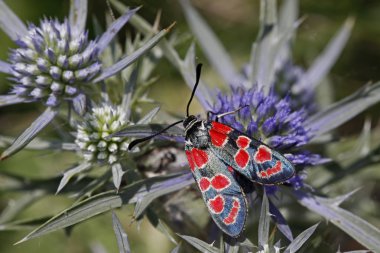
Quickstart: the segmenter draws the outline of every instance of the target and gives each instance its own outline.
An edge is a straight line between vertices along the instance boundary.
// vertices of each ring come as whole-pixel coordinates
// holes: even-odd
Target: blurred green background
[[[300,4],[300,14],[305,20],[298,31],[294,48],[294,61],[301,66],[309,66],[312,61],[321,51],[349,15],[355,17],[356,23],[351,37],[342,55],[330,74],[334,100],[347,96],[368,82],[380,80],[380,1],[372,0],[331,1],[327,0],[302,0]],[[0,252],[103,252],[102,247],[109,252],[117,252],[116,240],[112,229],[111,214],[109,213],[76,226],[68,237],[61,231],[15,246],[11,246],[30,231],[0,231]],[[249,59],[251,43],[255,40],[258,28],[259,1],[238,0],[232,1],[224,0],[214,1],[198,0],[193,3],[220,38],[238,66]],[[41,178],[58,175],[73,162],[72,155],[50,152],[46,153],[23,151],[10,159],[0,163],[0,171],[6,171],[32,178]],[[161,103],[164,109],[183,115],[184,98],[190,93],[180,76],[168,62],[162,61],[156,72],[160,79],[151,91],[151,96]],[[117,213],[127,231],[133,252],[169,252],[174,246],[145,220],[141,224],[131,223],[132,207],[120,209]],[[52,1],[42,0],[4,0],[24,22],[38,23],[41,17],[57,17],[61,20],[67,15],[70,1],[56,0]],[[161,20],[162,28],[177,20],[176,30],[183,33],[188,30],[177,0],[151,1],[123,1],[127,5],[133,6],[144,5],[138,13],[153,24],[158,10],[162,11]],[[16,135],[32,122],[42,109],[39,105],[31,105],[11,106],[0,109],[0,134]],[[42,217],[55,214],[72,203],[66,196],[57,196],[38,201],[18,218]],[[352,120],[339,129],[341,136],[348,138],[361,130],[365,117],[371,117],[374,128],[378,127],[380,107],[376,106]],[[104,11],[108,12],[105,0],[89,0],[89,13],[101,20],[104,26]],[[4,33],[0,31],[0,59],[6,61],[9,47],[14,47],[13,43]],[[19,197],[18,193],[6,193],[0,190],[0,210],[4,209],[12,199]],[[206,63],[204,77],[208,83],[217,83],[221,81]],[[9,88],[6,75],[0,74],[0,93],[5,94]],[[380,200],[380,194],[374,194],[370,197],[377,207]],[[359,247],[345,235],[339,235],[346,238],[347,245],[351,243],[353,249]],[[39,136],[49,138],[49,129]],[[330,233],[338,233],[338,229],[330,226]],[[88,27],[92,27],[91,15],[88,19]],[[204,59],[199,52],[199,61]],[[4,187],[1,176],[0,187]],[[124,38],[121,31],[119,40]]]

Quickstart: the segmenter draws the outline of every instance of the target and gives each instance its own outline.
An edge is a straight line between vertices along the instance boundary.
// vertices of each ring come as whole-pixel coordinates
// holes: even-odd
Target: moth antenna
[[[153,138],[158,135],[159,135],[175,125],[180,123],[184,121],[182,120],[175,122],[171,124],[165,128],[158,132],[154,134],[143,138],[137,139],[131,142],[128,147],[128,150],[130,150],[135,146],[140,143],[144,142]]]
[[[187,117],[189,117],[189,108],[193,98],[195,94],[195,92],[199,83],[201,72],[202,64],[198,64],[196,68],[196,81],[194,87],[192,91],[192,93],[188,102],[186,110]]]

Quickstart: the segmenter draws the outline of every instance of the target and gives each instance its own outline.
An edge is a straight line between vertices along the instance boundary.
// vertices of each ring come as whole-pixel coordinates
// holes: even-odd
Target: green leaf
[[[314,232],[319,224],[318,222],[317,224],[316,224],[309,228],[304,231],[293,240],[285,250],[286,253],[290,253],[297,252],[304,244]]]
[[[56,194],[58,194],[66,185],[72,177],[78,174],[90,169],[92,165],[91,163],[84,162],[84,163],[77,165],[71,168],[64,172],[63,176],[61,180],[57,189]]]
[[[82,201],[71,207],[66,209],[30,233],[17,243],[17,244],[49,233],[60,229],[68,227],[110,210],[127,204],[136,203],[137,200],[143,198],[147,193],[152,194],[156,191],[160,191],[164,188],[174,185],[187,185],[189,181],[194,181],[190,173],[185,174],[180,174],[151,178],[140,181],[121,189],[119,193],[115,193],[114,191],[110,191],[99,194]]]
[[[262,203],[260,216],[258,230],[258,240],[259,246],[263,247],[268,244],[269,233],[270,221],[269,204],[268,199],[265,192],[264,193]]]
[[[366,86],[356,92],[350,96],[343,99],[342,100],[331,105],[327,108],[315,114],[308,119],[305,123],[305,129],[313,129],[316,137],[336,128],[354,117],[366,109],[380,101],[380,81],[370,86]]]
[[[224,79],[226,84],[232,84],[237,75],[237,73],[230,57],[219,40],[211,29],[203,19],[194,8],[193,8],[188,0],[181,0],[180,2],[186,18],[189,25],[194,34],[203,50],[204,53],[213,66],[218,72],[220,76]]]
[[[331,200],[324,198],[310,195],[301,191],[293,191],[292,193],[298,200],[301,204],[309,209],[314,212],[317,213],[325,218],[341,229],[360,243],[367,248],[375,252],[380,252],[380,230],[366,221],[348,211],[341,208],[335,204],[331,204]]]
[[[189,236],[177,234],[179,236],[197,249],[202,252],[213,253],[218,253],[220,252],[218,248],[214,247],[211,243],[211,245],[197,238]]]
[[[51,122],[58,113],[58,110],[48,107],[31,125],[31,126],[26,129],[12,144],[12,145],[5,150],[1,155],[0,159],[3,160],[17,152],[27,145],[37,134]]]
[[[131,252],[128,240],[128,237],[121,224],[120,221],[114,212],[112,212],[112,219],[114,232],[116,236],[118,246],[119,250],[120,253],[129,253]]]

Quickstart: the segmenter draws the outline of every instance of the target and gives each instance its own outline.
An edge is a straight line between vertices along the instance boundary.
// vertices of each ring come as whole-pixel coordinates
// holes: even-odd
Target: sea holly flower
[[[222,113],[235,110],[242,106],[248,105],[248,107],[242,108],[238,113],[221,118],[222,121],[284,153],[287,158],[298,168],[320,164],[330,160],[301,148],[319,136],[322,132],[316,130],[317,126],[309,123],[311,115],[316,115],[318,106],[315,97],[315,89],[322,79],[328,72],[342,50],[349,36],[354,21],[348,19],[342,28],[317,59],[310,69],[305,70],[301,67],[294,65],[291,58],[290,43],[296,29],[300,23],[297,19],[297,6],[289,0],[283,7],[278,18],[269,11],[264,11],[261,18],[262,22],[257,41],[253,42],[252,58],[242,69],[241,74],[236,71],[231,58],[202,18],[192,7],[187,0],[180,0],[181,4],[190,26],[209,60],[225,81],[227,85],[227,92],[216,92],[216,99],[212,99],[205,108],[216,113]],[[304,175],[293,178],[294,186],[298,187],[302,185]],[[263,10],[275,9],[274,4],[263,2]],[[198,93],[199,101],[205,100],[201,93]],[[342,123],[352,117],[347,115]]]
[[[84,116],[82,121],[78,122],[75,142],[79,148],[84,160],[90,163],[105,164],[111,168],[114,180],[114,184],[116,188],[119,188],[121,182],[121,178],[124,173],[120,163],[121,157],[125,155],[128,148],[128,138],[124,137],[116,137],[106,138],[110,135],[126,127],[131,124],[127,118],[126,111],[120,106],[116,106],[104,103],[98,106],[95,106],[88,112]],[[62,183],[60,188],[62,188]]]
[[[9,95],[0,96],[0,106],[19,103],[40,102],[46,106],[46,110],[32,124],[29,128],[22,133],[8,149],[3,152],[0,159],[4,159],[21,149],[33,139],[59,112],[59,107],[63,102],[68,101],[70,106],[78,113],[82,115],[85,111],[86,97],[95,84],[117,73],[135,61],[143,54],[157,43],[168,31],[167,29],[160,32],[139,49],[127,56],[123,56],[120,60],[113,65],[106,68],[104,67],[100,56],[117,33],[140,8],[129,10],[111,24],[107,30],[95,40],[90,40],[85,25],[87,14],[87,1],[73,1],[68,18],[61,22],[56,19],[48,18],[41,19],[40,24],[30,24],[26,26],[8,7],[4,2],[0,1],[0,26],[9,37],[16,42],[17,48],[10,50],[9,63],[0,61],[0,71],[9,74],[12,87]]]
[[[248,89],[242,87],[231,89],[231,94],[225,94],[221,92],[217,95],[217,102],[212,106],[212,111],[217,114],[232,111],[236,108],[247,106],[241,109],[238,113],[225,116],[221,118],[221,122],[232,126],[242,132],[244,132],[253,137],[262,141],[277,150],[284,152],[287,157],[294,165],[298,166],[315,165],[326,161],[317,155],[305,152],[288,154],[287,151],[292,148],[297,148],[304,145],[310,141],[312,134],[304,125],[307,114],[304,110],[293,110],[290,102],[291,100],[289,96],[282,98],[278,97],[273,91],[266,95],[255,87]]]
[[[297,1],[286,1],[278,18],[275,14],[276,5],[275,1],[262,1],[261,26],[257,40],[252,45],[251,59],[244,67],[242,73],[238,72],[232,62],[231,58],[218,39],[202,18],[191,5],[188,0],[181,0],[180,2],[190,27],[209,61],[225,82],[222,91],[203,93],[199,91],[196,95],[206,111],[210,110],[217,114],[235,110],[240,107],[248,105],[235,114],[224,116],[220,120],[264,142],[283,153],[295,166],[298,171],[303,168],[327,162],[330,158],[324,158],[309,151],[306,145],[315,142],[320,138],[326,143],[325,135],[373,105],[380,102],[380,82],[365,86],[357,92],[346,98],[323,108],[318,108],[318,101],[316,95],[316,89],[334,64],[348,39],[353,25],[353,19],[349,18],[328,45],[307,70],[297,66],[292,63],[290,47],[293,35],[300,23],[297,19]],[[340,220],[335,224],[372,250],[374,244],[353,231],[363,231],[364,222],[356,226],[341,213],[330,212],[333,208],[338,208],[341,202],[337,201],[329,202],[319,199],[312,193],[308,192],[309,188],[303,187],[306,174],[299,173],[289,181],[293,186],[292,193],[302,205],[332,221]],[[287,222],[283,218],[281,222],[276,222],[276,226],[289,240],[289,227],[284,231],[282,225]],[[186,61],[195,63],[195,53],[188,53]],[[267,193],[276,193],[276,188],[265,186]],[[184,77],[188,86],[193,87],[193,80]],[[277,219],[281,214],[276,215],[271,211],[273,219]]]
[[[125,112],[120,106],[115,106],[105,103],[101,105],[93,107],[90,112],[88,112],[84,115],[83,120],[78,124],[75,142],[81,150],[83,155],[84,159],[90,162],[95,162],[112,164],[118,161],[118,156],[122,155],[123,152],[127,151],[128,145],[125,137],[113,137],[107,140],[106,137],[115,132],[128,125],[128,123]]]

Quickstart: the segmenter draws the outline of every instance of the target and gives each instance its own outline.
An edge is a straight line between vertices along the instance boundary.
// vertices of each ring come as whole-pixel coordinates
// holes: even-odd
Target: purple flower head
[[[273,91],[266,95],[255,86],[252,88],[235,87],[231,88],[231,94],[226,94],[219,92],[217,96],[217,101],[213,106],[213,112],[219,114],[235,110],[240,107],[244,107],[236,113],[221,118],[221,122],[229,125],[267,144],[271,147],[283,153],[292,164],[301,169],[306,166],[319,164],[325,162],[319,155],[304,151],[299,151],[298,148],[308,143],[313,134],[304,125],[307,115],[305,109],[293,109],[290,96],[286,96],[282,98]],[[302,186],[302,179],[289,181],[296,187]]]
[[[29,25],[27,34],[19,37],[15,43],[20,47],[11,50],[10,57],[12,80],[14,85],[11,92],[27,101],[43,101],[46,106],[57,106],[64,100],[69,100],[77,96],[81,89],[82,85],[90,83],[95,76],[99,74],[102,65],[99,58],[99,52],[96,41],[88,41],[88,33],[71,27],[67,19],[62,23],[55,19],[48,19],[46,18],[41,21],[39,26]]]
[[[75,105],[80,104],[77,100],[83,100],[83,93],[87,96],[90,84],[98,82],[117,73],[139,58],[142,54],[155,45],[158,41],[148,43],[142,47],[141,52],[126,57],[107,68],[103,68],[101,54],[118,32],[136,12],[139,8],[132,9],[126,12],[111,24],[108,29],[95,40],[89,40],[88,32],[85,28],[87,13],[87,1],[72,1],[69,16],[62,22],[52,18],[43,18],[38,25],[30,23],[26,25],[20,20],[4,2],[0,2],[1,13],[0,22],[4,31],[15,43],[17,47],[10,50],[9,63],[0,61],[0,72],[9,74],[12,87],[9,96],[2,96],[1,106],[23,102],[30,102],[41,101],[48,107],[55,108],[64,101],[73,101],[74,110],[82,114]]]

